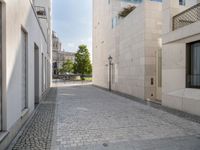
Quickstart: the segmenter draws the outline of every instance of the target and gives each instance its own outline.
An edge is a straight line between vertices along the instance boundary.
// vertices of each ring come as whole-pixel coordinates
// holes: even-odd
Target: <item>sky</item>
[[[62,47],[65,51],[76,52],[80,44],[84,44],[88,46],[88,50],[89,48],[91,54],[92,50],[92,0],[53,0],[53,30],[56,32],[62,43]]]

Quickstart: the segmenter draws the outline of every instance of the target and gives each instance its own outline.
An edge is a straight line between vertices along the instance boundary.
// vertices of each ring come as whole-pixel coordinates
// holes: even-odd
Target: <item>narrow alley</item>
[[[34,149],[41,150],[45,149],[60,150],[105,150],[176,150],[199,150],[200,144],[200,118],[176,111],[168,109],[156,104],[152,104],[132,99],[128,99],[112,93],[103,90],[88,84],[89,85],[83,84],[70,84],[72,85],[57,83],[50,91],[46,98],[38,107],[32,117],[18,137],[13,143],[13,147],[10,149],[19,150]]]

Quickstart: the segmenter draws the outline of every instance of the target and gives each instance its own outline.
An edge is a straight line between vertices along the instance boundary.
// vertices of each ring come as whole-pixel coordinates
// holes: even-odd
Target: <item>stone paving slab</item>
[[[66,86],[58,86],[56,116],[56,133],[54,149],[57,150],[86,150],[84,149],[93,150],[102,150],[106,149],[117,150],[181,150],[196,150],[200,149],[200,139],[198,138],[200,134],[200,124],[159,109],[140,103],[131,100],[99,89],[90,85],[84,86]]]

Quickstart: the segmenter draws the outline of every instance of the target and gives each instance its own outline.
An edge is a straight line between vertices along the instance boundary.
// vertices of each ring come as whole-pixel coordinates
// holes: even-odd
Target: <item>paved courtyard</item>
[[[50,149],[49,143],[51,143],[51,149],[54,150],[200,150],[200,125],[197,118],[179,113],[175,114],[159,106],[157,107],[153,107],[145,103],[137,102],[103,90],[90,85],[69,85],[58,83],[55,91],[50,92],[50,94],[40,107],[47,104],[51,106],[45,108],[48,110],[52,110],[45,113],[42,108],[42,113],[39,115],[34,115],[35,121],[31,121],[32,125],[27,126],[27,128],[16,143],[14,149],[30,149],[37,145],[38,145],[38,149]],[[26,141],[30,140],[30,146],[26,147]],[[47,119],[45,120],[37,119],[37,117],[43,117]],[[45,138],[38,139],[38,136],[41,136]],[[44,140],[44,143],[41,143],[40,140]],[[54,122],[54,127],[50,125]],[[34,142],[35,138],[39,141]],[[48,140],[44,139],[49,136]],[[53,114],[55,109],[55,115],[51,115]],[[47,124],[51,124],[46,128]],[[48,135],[44,135],[47,131]],[[37,133],[33,135],[29,133]]]

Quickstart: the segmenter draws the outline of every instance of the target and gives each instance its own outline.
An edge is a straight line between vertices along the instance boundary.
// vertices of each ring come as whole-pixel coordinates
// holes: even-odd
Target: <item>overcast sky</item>
[[[92,44],[92,0],[53,0],[53,30],[56,32],[60,39],[62,43],[63,49],[65,49],[65,51],[69,51],[73,52],[77,50],[78,49],[78,45],[82,44],[86,44],[91,52]]]

